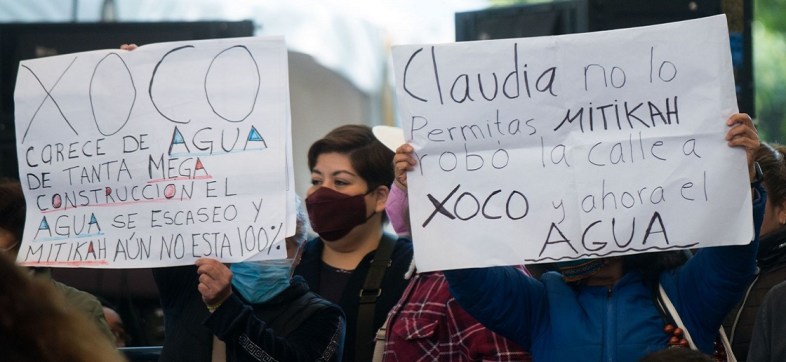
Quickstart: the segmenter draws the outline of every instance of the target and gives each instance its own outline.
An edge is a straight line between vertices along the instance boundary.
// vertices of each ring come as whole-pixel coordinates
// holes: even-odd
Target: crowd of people
[[[736,113],[726,120],[728,146],[743,148],[747,155],[755,235],[749,244],[684,251],[661,252],[556,263],[552,271],[531,273],[525,265],[417,272],[408,222],[407,175],[417,163],[412,146],[405,144],[393,151],[380,142],[367,125],[344,125],[333,130],[312,144],[307,154],[312,183],[303,200],[298,202],[296,234],[285,239],[287,259],[227,264],[206,257],[189,266],[153,269],[165,320],[165,342],[159,360],[168,361],[639,361],[786,360],[786,343],[779,339],[786,333],[786,319],[779,308],[786,305],[786,146],[761,143],[750,116]],[[122,322],[93,296],[52,280],[46,269],[14,267],[25,220],[25,202],[19,181],[7,180],[0,183],[0,316],[0,356],[8,361],[105,361],[124,360],[115,347],[123,344]],[[384,232],[388,221],[399,236]]]
[[[287,260],[251,261],[227,265],[212,259],[199,259],[195,265],[153,269],[165,317],[166,337],[160,360],[169,361],[266,360],[297,361],[446,360],[459,361],[675,360],[723,360],[731,355],[753,361],[774,361],[786,356],[786,345],[777,338],[786,326],[778,312],[785,299],[786,257],[783,236],[786,220],[786,164],[783,146],[761,144],[750,117],[737,113],[727,120],[729,145],[747,150],[756,233],[750,244],[700,249],[690,256],[683,252],[665,252],[557,263],[556,269],[533,278],[524,265],[418,273],[414,261],[409,225],[406,176],[416,163],[412,147],[404,144],[395,153],[384,146],[367,126],[349,125],[336,128],[311,146],[307,158],[313,184],[298,209],[296,234],[286,239]],[[21,303],[7,297],[24,298],[24,293],[3,293],[6,310],[20,310],[3,316],[1,346],[38,346],[42,343],[70,343],[70,352],[121,360],[122,356],[110,348],[118,343],[118,332],[111,333],[101,305],[95,297],[53,281],[45,270],[16,268],[9,264],[18,250],[26,210],[20,182],[7,180],[0,185],[0,241],[4,256],[5,291],[16,289],[55,295],[51,298],[32,298],[40,303]],[[9,333],[25,323],[36,308],[50,308],[49,313],[78,326],[80,333],[97,335],[88,346],[70,340],[79,334]],[[662,292],[677,307],[681,328],[653,300]],[[719,329],[724,319],[733,350],[724,350],[719,340]],[[24,348],[41,360],[56,360],[44,354],[49,348]],[[403,238],[385,234],[383,224],[388,220]],[[671,350],[676,348],[695,351],[691,354]],[[310,229],[319,236],[308,241]]]

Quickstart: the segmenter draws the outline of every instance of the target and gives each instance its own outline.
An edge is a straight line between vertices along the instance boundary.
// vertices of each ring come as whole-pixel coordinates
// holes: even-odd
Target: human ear
[[[378,186],[373,192],[375,199],[375,212],[381,212],[385,210],[385,206],[390,190],[388,186]]]

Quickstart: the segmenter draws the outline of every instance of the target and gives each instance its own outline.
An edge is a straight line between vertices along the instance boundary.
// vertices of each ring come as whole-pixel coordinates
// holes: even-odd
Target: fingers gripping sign
[[[754,161],[753,155],[759,147],[760,143],[758,133],[752,120],[748,114],[742,113],[736,113],[729,117],[726,122],[727,126],[732,127],[727,131],[726,138],[729,146],[734,147],[742,147],[745,149],[750,179],[753,180],[755,176]]]
[[[407,172],[412,171],[417,163],[414,154],[414,150],[412,146],[408,144],[403,144],[396,149],[396,153],[394,157],[394,169],[395,181],[402,189],[406,190],[407,186]]]
[[[211,311],[216,308],[232,294],[231,286],[232,274],[228,267],[214,259],[204,258],[196,260],[197,271],[199,278],[199,282],[198,289],[205,303]]]

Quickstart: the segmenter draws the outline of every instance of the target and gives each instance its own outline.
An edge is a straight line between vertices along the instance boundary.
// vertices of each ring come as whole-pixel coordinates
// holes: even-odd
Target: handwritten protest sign
[[[393,49],[400,120],[417,155],[418,165],[408,176],[412,231],[420,270],[433,270],[543,262],[685,248],[748,243],[752,236],[751,201],[744,150],[728,148],[724,139],[727,118],[737,110],[725,16],[624,30],[562,36],[432,45],[397,46]]]
[[[21,177],[27,203],[27,220],[18,261],[24,265],[111,268],[132,268],[192,264],[198,257],[212,257],[228,262],[286,257],[283,238],[294,233],[289,97],[286,47],[281,38],[239,38],[154,44],[131,51],[104,50],[23,61],[20,65],[15,96],[16,135]]]

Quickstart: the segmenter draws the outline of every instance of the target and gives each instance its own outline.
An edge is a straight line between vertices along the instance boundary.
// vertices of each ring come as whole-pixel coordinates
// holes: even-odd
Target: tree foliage
[[[756,100],[757,118],[761,135],[764,140],[770,142],[786,142],[786,19],[783,15],[783,10],[786,5],[786,0],[756,0],[754,4],[754,23],[752,27],[753,35],[755,96]]]

